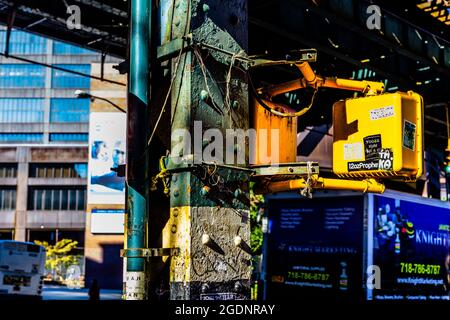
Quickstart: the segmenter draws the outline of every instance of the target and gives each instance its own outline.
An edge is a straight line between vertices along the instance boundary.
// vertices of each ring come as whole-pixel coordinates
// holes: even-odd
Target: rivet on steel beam
[[[242,288],[242,284],[238,281],[237,281],[234,286],[234,290],[237,292],[241,292]]]
[[[210,191],[210,187],[208,186],[203,186],[201,190],[200,191],[201,195],[204,196],[208,195]]]
[[[235,236],[234,239],[234,244],[237,248],[238,247],[240,246],[242,242],[242,238],[239,236]]]
[[[209,235],[205,233],[205,234],[202,235],[202,244],[205,245],[209,244],[211,240]]]
[[[176,189],[173,191],[173,195],[176,197],[180,196],[179,195],[179,191],[180,190]]]
[[[179,215],[179,209],[178,208],[174,208],[173,211],[173,216],[176,217]]]
[[[207,91],[205,90],[201,90],[200,94],[200,98],[202,101],[206,101],[208,99],[209,95]]]
[[[177,225],[175,224],[174,223],[171,227],[171,231],[172,233],[176,233],[177,229]]]

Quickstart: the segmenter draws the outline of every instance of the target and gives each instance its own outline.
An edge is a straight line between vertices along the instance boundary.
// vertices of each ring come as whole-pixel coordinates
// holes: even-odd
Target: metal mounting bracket
[[[122,249],[120,252],[121,257],[132,258],[148,258],[152,257],[173,256],[178,256],[181,249],[177,248],[129,248],[127,249]]]

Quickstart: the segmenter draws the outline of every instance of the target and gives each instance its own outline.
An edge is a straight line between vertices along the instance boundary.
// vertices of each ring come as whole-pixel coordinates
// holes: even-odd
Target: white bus
[[[0,299],[11,298],[31,298],[42,299],[42,287],[44,275],[46,254],[44,247],[28,242],[22,242],[10,240],[0,240]]]

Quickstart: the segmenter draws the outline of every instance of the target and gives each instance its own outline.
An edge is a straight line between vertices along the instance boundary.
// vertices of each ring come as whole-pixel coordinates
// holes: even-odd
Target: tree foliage
[[[78,246],[78,242],[70,239],[63,239],[57,242],[54,246],[45,241],[35,241],[36,244],[45,247],[46,251],[46,259],[45,268],[53,273],[61,275],[61,271],[66,269],[73,264],[78,265],[78,260],[79,256],[70,253],[72,250]]]
[[[253,253],[257,255],[261,252],[263,240],[263,235],[261,222],[263,214],[264,196],[262,195],[258,195],[254,194],[253,189],[251,184],[250,193],[250,210],[251,232],[250,243]]]

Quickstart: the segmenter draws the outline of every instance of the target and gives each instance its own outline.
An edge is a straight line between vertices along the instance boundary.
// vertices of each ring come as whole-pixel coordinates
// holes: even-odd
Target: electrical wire
[[[287,113],[278,111],[274,109],[269,106],[262,100],[253,83],[250,73],[248,73],[248,81],[257,102],[265,109],[271,113],[277,116],[282,117],[299,117],[303,115],[310,110],[314,102],[315,96],[318,90],[315,88],[310,102],[308,106],[296,112],[292,113]]]
[[[202,58],[201,53],[200,53],[198,48],[194,47],[193,51],[195,55],[199,61],[201,70],[203,75],[206,88],[207,91],[211,101],[213,109],[219,113],[223,116],[224,114],[223,112],[214,100],[210,90],[209,84],[208,83],[207,70]],[[209,77],[213,80],[214,80],[211,76]]]
[[[226,79],[226,86],[225,103],[228,108],[228,110],[230,117],[230,126],[232,123],[232,109],[230,101],[230,87],[232,68],[233,70],[234,64],[236,59],[243,56],[246,52],[244,50],[240,50],[239,52],[232,55],[229,68]]]
[[[175,69],[171,78],[171,80],[165,99],[159,115],[149,139],[148,140],[147,145],[148,147],[151,143],[153,139],[155,133],[158,127],[158,126],[166,107],[168,99],[172,90],[172,87],[179,68],[179,62],[180,62],[183,50],[181,48],[175,64]]]

